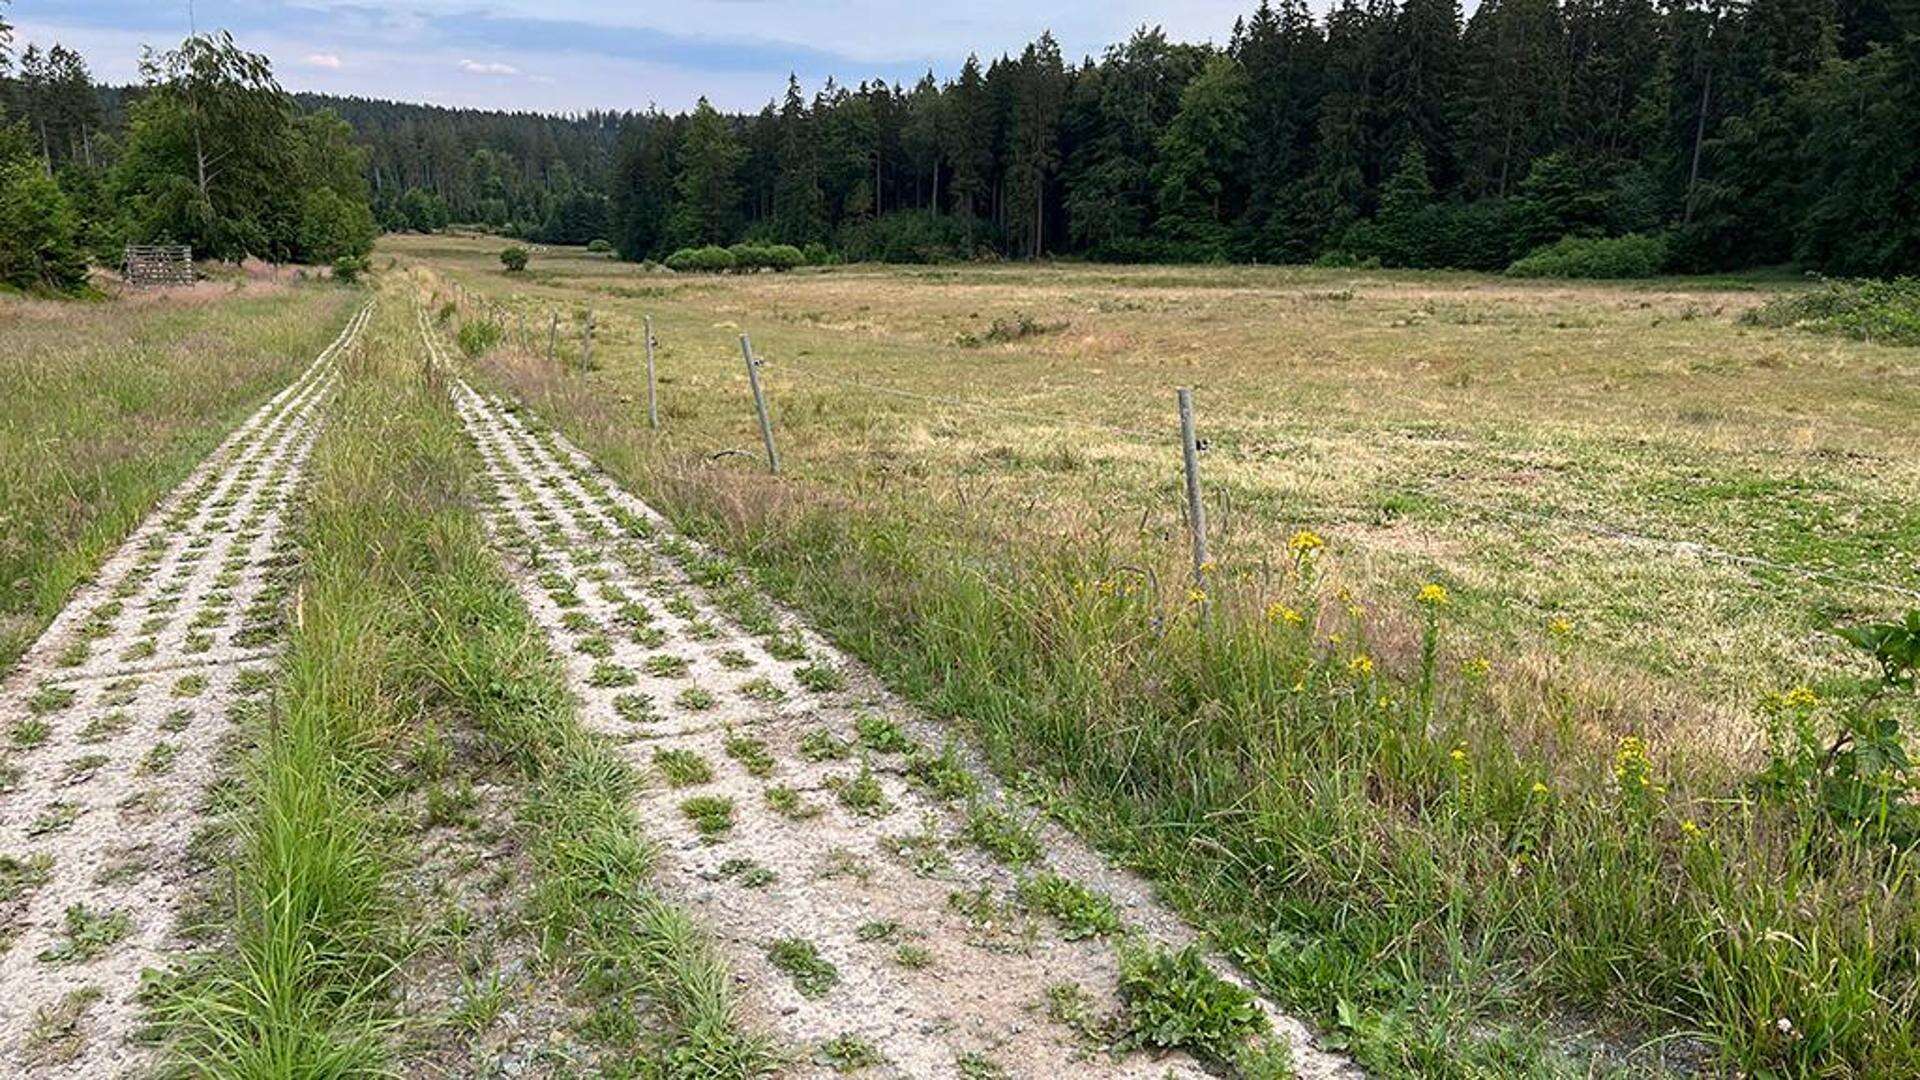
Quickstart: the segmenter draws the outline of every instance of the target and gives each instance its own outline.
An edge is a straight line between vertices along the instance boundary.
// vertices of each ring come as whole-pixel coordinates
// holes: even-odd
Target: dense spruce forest
[[[1179,43],[1145,27],[1096,58],[1070,63],[1046,33],[1014,55],[967,60],[949,80],[928,74],[909,89],[880,79],[807,90],[794,79],[757,114],[724,115],[703,100],[691,111],[547,116],[296,94],[297,114],[344,119],[359,147],[366,197],[381,228],[427,230],[463,223],[545,243],[608,242],[626,259],[663,258],[676,249],[743,242],[794,244],[817,260],[1080,256],[1106,260],[1307,262],[1500,269],[1515,263],[1600,276],[1793,264],[1837,275],[1895,275],[1920,270],[1920,14],[1891,0],[1484,0],[1466,17],[1457,0],[1345,0],[1318,18],[1299,0],[1262,1],[1220,45]],[[81,208],[100,196],[145,89],[95,88],[76,54],[30,49],[5,71],[8,115]]]

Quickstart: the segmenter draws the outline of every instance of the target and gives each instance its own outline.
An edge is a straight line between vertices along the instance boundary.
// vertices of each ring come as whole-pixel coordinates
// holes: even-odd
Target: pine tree
[[[1302,0],[1283,0],[1278,10],[1267,0],[1262,0],[1252,18],[1238,27],[1230,50],[1246,72],[1249,154],[1246,162],[1248,203],[1241,221],[1242,251],[1259,259],[1300,260],[1309,257],[1313,239],[1300,234],[1294,223],[1299,214],[1303,182],[1313,167],[1318,112],[1326,89],[1324,71],[1324,40]]]
[[[979,215],[988,192],[993,170],[994,132],[993,108],[977,56],[969,56],[957,81],[948,88],[950,106],[946,111],[945,155],[952,168],[951,188],[956,212],[967,219],[970,244],[972,239],[973,219]]]
[[[901,150],[913,178],[916,205],[922,206],[937,214],[942,207],[940,181],[944,154],[943,135],[947,122],[945,100],[930,70],[916,85],[907,99],[901,131]]]
[[[1018,238],[1017,247],[1029,257],[1037,258],[1044,253],[1048,231],[1049,185],[1060,164],[1058,131],[1069,86],[1059,51],[1050,34],[1045,34],[1026,47],[1016,67],[1008,164],[1009,187],[1007,220],[1010,232]]]
[[[1460,10],[1458,0],[1406,0],[1392,23],[1384,94],[1382,102],[1385,144],[1393,154],[1404,154],[1407,147],[1417,144],[1433,172],[1446,184],[1455,175],[1452,164],[1451,107],[1460,77]]]
[[[733,239],[739,215],[737,171],[743,156],[729,124],[704,96],[700,98],[686,124],[678,155],[678,171],[675,182],[675,202],[667,224],[668,247],[726,244]]]
[[[1157,160],[1152,170],[1158,217],[1163,235],[1176,246],[1181,257],[1206,261],[1225,258],[1231,223],[1241,215],[1248,156],[1248,74],[1232,56],[1217,56],[1182,91],[1180,109],[1157,142]]]
[[[1469,197],[1504,197],[1525,174],[1532,159],[1553,149],[1564,127],[1564,107],[1567,97],[1566,37],[1556,0],[1484,0],[1466,26],[1461,45],[1461,76],[1451,109],[1456,140],[1454,150],[1461,191]]]
[[[782,242],[801,245],[824,239],[826,231],[826,210],[820,175],[820,148],[815,136],[813,120],[796,77],[790,74],[786,95],[778,116],[779,138],[774,167],[771,219],[773,235]]]
[[[623,127],[612,185],[612,242],[622,258],[635,260],[666,255],[668,219],[674,194],[675,165],[673,151],[679,139],[672,121],[655,113],[629,119]]]

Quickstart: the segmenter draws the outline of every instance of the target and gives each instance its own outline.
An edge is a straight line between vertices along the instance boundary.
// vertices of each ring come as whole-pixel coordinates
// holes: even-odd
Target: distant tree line
[[[607,239],[624,258],[662,258],[685,247],[790,244],[817,258],[920,260],[1064,255],[1116,260],[1368,263],[1557,272],[1701,271],[1793,262],[1834,274],[1890,275],[1920,271],[1920,14],[1901,0],[1483,0],[1467,19],[1456,0],[1344,0],[1319,19],[1299,0],[1262,1],[1221,45],[1175,43],[1153,28],[1072,65],[1049,35],[989,62],[973,56],[946,82],[927,74],[909,89],[879,79],[805,92],[796,79],[756,114],[726,115],[702,100],[693,111],[537,115],[298,94],[284,112],[310,138],[339,128],[303,118],[331,113],[351,126],[366,200],[380,228],[430,231],[461,223],[552,244]],[[82,214],[108,191],[141,102],[170,76],[159,70],[143,87],[87,93],[84,63],[58,48],[6,75],[20,138],[52,168],[107,178],[61,182]]]
[[[223,260],[257,257],[280,262],[324,262],[363,257],[377,234],[364,176],[366,155],[346,123],[330,112],[303,110],[276,84],[267,58],[242,51],[226,34],[191,36],[177,48],[142,55],[142,85],[118,91],[96,87],[81,56],[59,45],[13,53],[10,28],[0,19],[0,284],[52,293],[84,286],[88,261],[112,265],[126,242],[171,242],[191,245],[197,258]]]
[[[1345,0],[1319,20],[1298,0],[1280,0],[1239,21],[1225,47],[1176,43],[1148,28],[1076,67],[1066,64],[1050,35],[987,64],[971,57],[952,81],[924,77],[910,91],[875,80],[850,89],[830,82],[809,100],[796,81],[756,116],[725,117],[703,102],[688,116],[635,115],[623,127],[609,185],[611,240],[629,259],[738,239],[833,246],[853,258],[1080,255],[1123,261],[1373,261],[1396,266],[1498,269],[1565,237],[1636,237],[1611,249],[1627,262],[1696,271],[1796,261],[1834,273],[1889,274],[1920,270],[1920,37],[1881,0],[1484,0],[1464,22],[1456,0]]]

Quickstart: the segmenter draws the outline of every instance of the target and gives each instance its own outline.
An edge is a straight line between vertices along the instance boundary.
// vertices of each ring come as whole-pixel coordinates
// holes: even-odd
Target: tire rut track
[[[373,308],[361,308],[306,370],[240,425],[156,508],[63,608],[0,688],[6,745],[0,751],[0,1061],[13,1075],[95,1077],[136,1073],[150,1066],[157,1050],[141,1037],[146,1017],[138,998],[146,969],[164,969],[206,931],[182,921],[196,883],[212,866],[197,841],[235,712],[272,684],[269,662],[281,642],[295,556],[285,528],[288,505],[319,427],[319,412],[333,384],[336,358],[357,339]]]

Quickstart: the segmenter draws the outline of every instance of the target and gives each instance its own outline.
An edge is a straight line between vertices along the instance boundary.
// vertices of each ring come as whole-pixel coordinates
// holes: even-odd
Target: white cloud
[[[342,66],[342,60],[337,54],[329,53],[310,53],[303,58],[303,62],[306,66],[331,70],[339,70]]]
[[[512,65],[498,62],[481,62],[463,58],[459,63],[460,70],[469,74],[485,76],[515,76],[520,74],[520,70]]]

